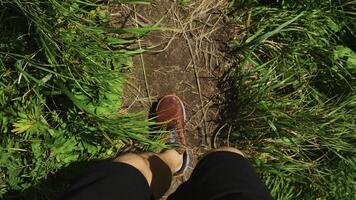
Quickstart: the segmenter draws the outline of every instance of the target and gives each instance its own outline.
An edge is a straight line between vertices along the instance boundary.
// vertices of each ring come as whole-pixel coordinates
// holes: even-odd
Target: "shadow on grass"
[[[71,163],[70,165],[62,169],[60,169],[56,172],[48,175],[46,179],[42,180],[39,184],[33,186],[23,191],[13,190],[8,192],[4,195],[2,199],[7,200],[38,200],[59,199],[61,195],[73,185],[75,181],[84,175],[90,169],[95,165],[99,163],[107,161],[108,160],[95,160],[93,161],[84,161]]]

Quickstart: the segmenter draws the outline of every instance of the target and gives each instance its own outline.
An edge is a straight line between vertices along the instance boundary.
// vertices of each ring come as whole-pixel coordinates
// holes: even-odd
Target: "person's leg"
[[[60,199],[65,200],[94,200],[98,199],[109,200],[116,200],[119,198],[123,200],[129,200],[133,199],[142,200],[152,200],[152,193],[146,178],[146,176],[149,177],[149,174],[144,174],[137,168],[125,163],[109,161],[105,161],[94,166],[90,170],[86,172],[84,176],[74,183],[69,190],[64,193]],[[133,156],[136,161],[136,166],[141,169],[145,168],[146,162],[145,160],[135,156]]]
[[[260,179],[252,166],[239,150],[229,147],[225,147],[213,151],[200,160],[197,165],[188,181],[182,184],[168,199],[171,200],[189,200],[193,199],[216,200],[232,200],[236,199],[245,200],[259,199],[268,200],[272,199],[270,193]]]
[[[160,154],[148,153],[139,154],[129,153],[119,156],[112,162],[102,163],[94,168],[84,177],[77,182],[61,199],[84,199],[88,200],[93,199],[103,199],[107,200],[120,198],[122,200],[136,199],[141,200],[158,199],[169,189],[171,182],[173,173],[175,172],[181,167],[183,158],[181,154],[174,150],[167,150]]]
[[[172,176],[175,172],[181,168],[183,160],[183,156],[175,150],[167,150],[162,153],[158,154],[151,153],[135,154],[129,154],[118,157],[115,161],[125,163],[130,165],[134,167],[140,171],[145,177],[148,183],[155,198],[158,199],[168,190],[171,184]]]

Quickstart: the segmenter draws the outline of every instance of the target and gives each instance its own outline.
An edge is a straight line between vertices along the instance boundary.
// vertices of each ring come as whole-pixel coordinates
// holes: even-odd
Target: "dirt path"
[[[156,24],[166,30],[152,32],[138,43],[141,48],[149,50],[144,55],[135,56],[133,74],[125,85],[124,91],[123,108],[130,112],[147,109],[150,105],[161,97],[168,94],[177,94],[184,101],[188,115],[188,120],[186,126],[186,136],[192,159],[188,174],[179,180],[175,180],[168,194],[175,190],[180,183],[188,178],[200,155],[211,148],[211,137],[217,127],[219,98],[219,91],[217,86],[221,73],[224,69],[224,64],[222,50],[230,36],[224,22],[224,13],[228,4],[227,1],[211,0],[196,0],[184,8],[179,2],[164,0],[159,1],[154,0],[151,5],[138,5],[134,6],[120,5],[116,8],[113,8],[111,12],[114,17],[113,26],[131,26],[152,25]]]

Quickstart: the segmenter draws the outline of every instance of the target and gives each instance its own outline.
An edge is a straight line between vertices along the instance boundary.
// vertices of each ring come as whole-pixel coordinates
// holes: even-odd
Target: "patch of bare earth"
[[[186,124],[186,133],[187,141],[192,160],[188,174],[174,181],[170,190],[167,195],[175,190],[179,184],[188,178],[199,157],[211,148],[211,138],[217,128],[218,112],[220,95],[217,85],[222,73],[225,69],[224,57],[221,53],[230,37],[228,28],[224,19],[228,4],[227,0],[196,0],[184,7],[180,5],[179,1],[159,0],[153,0],[151,5],[118,5],[111,10],[114,26],[131,26],[158,25],[163,30],[152,32],[138,41],[138,47],[147,50],[143,55],[139,55],[134,58],[133,74],[125,84],[123,103],[123,109],[129,112],[141,110],[148,110],[151,105],[161,97],[168,94],[176,94],[184,101],[188,115],[188,120]]]

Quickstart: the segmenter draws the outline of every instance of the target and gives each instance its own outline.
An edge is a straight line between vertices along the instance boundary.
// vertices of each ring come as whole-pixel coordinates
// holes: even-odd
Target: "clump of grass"
[[[142,119],[140,114],[118,114],[122,92],[122,84],[125,71],[132,66],[131,56],[141,52],[128,47],[137,38],[150,31],[150,27],[117,29],[109,26],[109,16],[107,5],[100,1],[81,0],[67,1],[50,0],[46,1],[0,0],[0,115],[0,196],[11,190],[23,190],[35,185],[51,172],[64,167],[73,162],[87,160],[111,157],[127,144],[131,144],[132,140],[137,141],[149,148],[153,149],[161,147],[160,142],[150,140],[150,133],[147,128],[150,124],[149,120]]]
[[[246,27],[246,37],[234,40],[231,45],[233,57],[236,57],[236,66],[226,74],[224,88],[230,88],[226,93],[226,108],[225,119],[232,131],[229,136],[230,140],[247,152],[276,199],[354,199],[356,188],[354,170],[356,166],[355,148],[356,130],[356,92],[356,63],[354,26],[356,2],[352,1],[277,1],[271,4],[264,4],[259,1],[233,1],[234,5],[241,13],[233,18]]]

